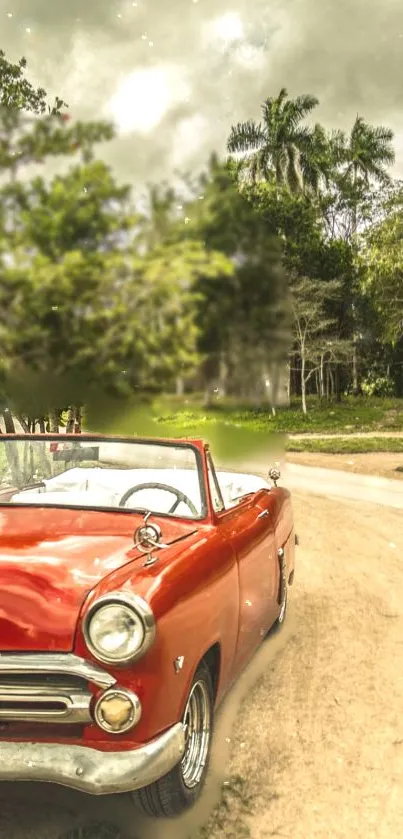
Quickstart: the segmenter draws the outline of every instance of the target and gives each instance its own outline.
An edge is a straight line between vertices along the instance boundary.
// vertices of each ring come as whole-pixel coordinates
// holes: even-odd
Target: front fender
[[[221,653],[220,692],[224,692],[229,681],[236,645],[239,611],[236,558],[231,547],[220,538],[215,528],[177,547],[175,556],[161,555],[161,560],[148,568],[126,567],[124,574],[118,571],[92,593],[83,610],[83,618],[89,605],[107,587],[110,591],[120,589],[140,594],[150,605],[156,618],[156,635],[154,643],[145,656],[132,665],[124,668],[107,668],[120,684],[136,692],[142,704],[142,717],[135,729],[119,737],[119,743],[139,745],[153,738],[181,719],[195,670],[208,649],[215,643],[220,643]],[[82,617],[76,636],[75,652],[90,659],[81,628]],[[116,742],[116,738],[93,727],[86,735],[99,742]],[[178,669],[174,664],[179,657],[183,665]]]

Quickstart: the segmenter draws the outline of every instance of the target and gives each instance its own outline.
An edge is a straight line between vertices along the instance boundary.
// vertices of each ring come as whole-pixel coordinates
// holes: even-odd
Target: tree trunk
[[[289,407],[290,405],[291,400],[292,384],[292,367],[291,362],[287,364],[288,370],[288,374],[287,379],[286,392],[288,404]]]
[[[358,366],[357,350],[356,341],[356,337],[354,334],[353,341],[352,366],[352,387],[353,395],[357,396],[359,392]]]
[[[276,414],[276,407],[278,402],[278,398],[280,379],[280,365],[278,361],[274,361],[271,366],[271,405],[272,415],[275,416]]]
[[[324,395],[324,356],[322,355],[320,359],[319,378],[319,396],[321,400],[323,399]]]
[[[74,409],[71,407],[68,408],[67,417],[66,430],[66,434],[70,434],[74,432]]]
[[[184,395],[184,382],[183,377],[179,375],[179,376],[176,377],[175,389],[176,387],[176,396],[181,397]]]
[[[82,411],[81,406],[75,406],[74,411],[74,433],[80,434],[82,430]]]
[[[12,414],[9,410],[10,409],[5,409],[3,412],[3,416],[5,427],[5,432],[8,434],[12,434],[16,433],[15,428],[14,420]]]
[[[209,408],[211,404],[211,392],[210,383],[207,383],[204,390],[203,403],[203,407]]]
[[[49,413],[49,429],[50,433],[59,433],[59,411],[55,409],[52,409]]]
[[[301,357],[301,392],[302,406],[302,410],[305,416],[307,414],[306,393],[306,389],[305,366],[305,359],[303,355]]]
[[[341,402],[341,396],[340,375],[340,369],[338,363],[335,368],[335,380],[336,400],[337,402]]]
[[[329,368],[330,388],[330,394],[332,398],[334,395],[335,390],[334,385],[334,379],[332,370],[330,365],[329,364]]]
[[[225,397],[227,394],[228,370],[228,366],[226,358],[224,352],[220,353],[219,366],[219,384],[221,395]]]
[[[17,415],[17,418],[24,432],[28,434],[32,431],[31,430],[35,431],[35,424],[33,429],[31,429],[31,424],[29,418],[25,419],[22,415]]]

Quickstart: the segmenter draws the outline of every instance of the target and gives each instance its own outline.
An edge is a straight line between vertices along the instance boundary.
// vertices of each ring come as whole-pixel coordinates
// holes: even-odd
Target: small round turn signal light
[[[122,689],[109,689],[97,701],[94,710],[94,717],[95,721],[100,728],[109,733],[118,734],[125,733],[138,723],[141,717],[141,704],[137,695],[128,690]]]

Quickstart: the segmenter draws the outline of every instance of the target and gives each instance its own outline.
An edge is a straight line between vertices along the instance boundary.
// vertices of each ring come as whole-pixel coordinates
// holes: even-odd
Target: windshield
[[[78,508],[136,510],[189,518],[200,518],[205,512],[205,500],[199,452],[191,446],[168,443],[87,440],[33,439],[0,439],[0,504],[66,506]]]

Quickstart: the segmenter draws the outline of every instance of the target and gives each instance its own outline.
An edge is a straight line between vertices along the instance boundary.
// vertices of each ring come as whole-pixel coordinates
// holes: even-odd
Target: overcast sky
[[[1,46],[10,60],[27,57],[29,78],[67,101],[73,118],[113,118],[120,135],[101,155],[112,164],[119,179],[131,182],[169,178],[176,166],[185,169],[200,168],[212,150],[223,153],[231,124],[251,117],[259,118],[260,103],[285,85],[291,95],[310,92],[321,100],[314,117],[327,126],[348,128],[358,113],[374,123],[391,125],[396,134],[397,174],[403,174],[403,0],[232,0],[35,0],[0,0]]]

